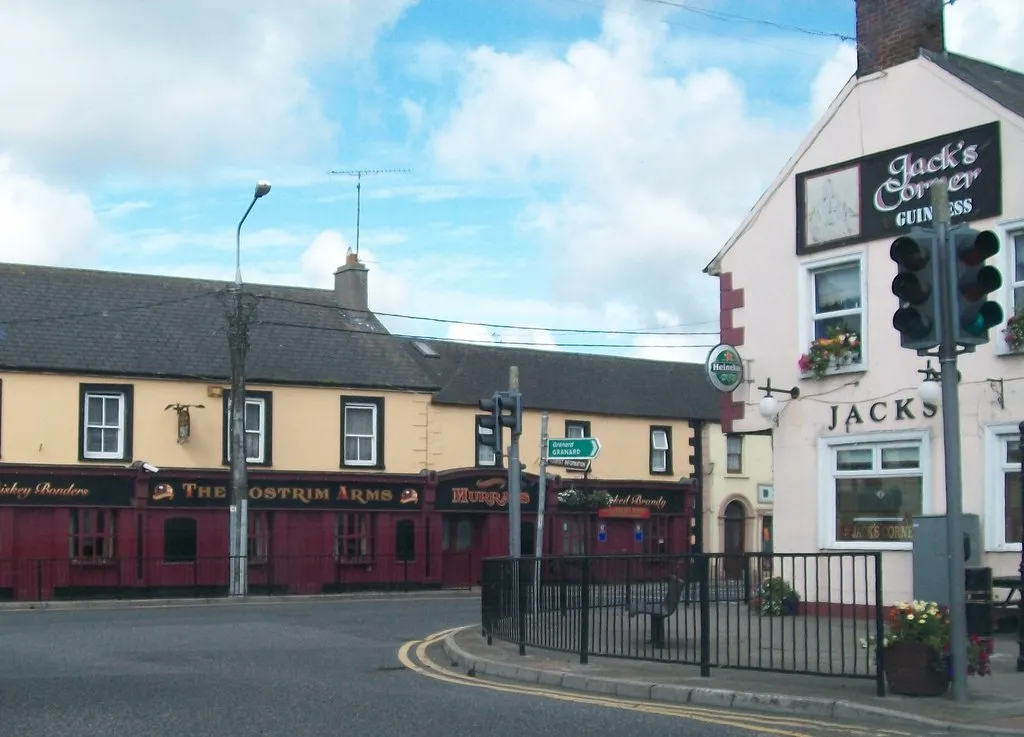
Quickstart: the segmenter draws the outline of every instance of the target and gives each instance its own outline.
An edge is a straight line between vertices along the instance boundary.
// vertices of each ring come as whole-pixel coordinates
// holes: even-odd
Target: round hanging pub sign
[[[738,387],[743,378],[743,367],[742,360],[736,348],[727,344],[719,344],[709,352],[706,362],[707,374],[712,385],[721,392],[732,392]]]

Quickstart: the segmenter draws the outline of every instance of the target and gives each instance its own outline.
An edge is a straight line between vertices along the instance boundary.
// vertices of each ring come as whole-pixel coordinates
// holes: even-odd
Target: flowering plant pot
[[[1010,316],[1003,331],[1003,336],[1010,351],[1021,351],[1024,346],[1024,311]]]
[[[815,340],[810,345],[806,353],[802,354],[798,361],[798,367],[802,374],[810,374],[817,378],[822,378],[831,371],[846,365],[859,363],[862,355],[860,336],[856,333],[841,327],[834,327],[829,329],[826,337]]]
[[[936,648],[926,642],[911,640],[901,640],[892,643],[884,648],[883,668],[890,691],[895,694],[918,697],[931,697],[943,695],[949,689],[950,677],[943,665],[940,653]]]

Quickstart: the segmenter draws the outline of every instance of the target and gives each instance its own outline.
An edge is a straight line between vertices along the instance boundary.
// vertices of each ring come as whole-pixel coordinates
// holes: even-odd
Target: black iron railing
[[[731,668],[876,680],[879,695],[885,694],[880,645],[884,629],[881,556],[880,552],[802,554],[568,556],[547,558],[486,558],[482,565],[482,622],[486,636],[518,644],[521,655],[530,647],[577,653],[583,664],[591,655],[669,662],[698,666],[705,677],[714,668]]]
[[[37,601],[59,599],[227,596],[232,561],[229,556],[178,556],[138,557],[105,559],[31,558],[0,560],[0,601]],[[253,595],[286,595],[336,593],[351,591],[409,591],[435,588],[466,590],[479,585],[481,560],[469,551],[420,554],[415,556],[377,555],[342,558],[332,555],[253,556],[248,559],[248,592]]]

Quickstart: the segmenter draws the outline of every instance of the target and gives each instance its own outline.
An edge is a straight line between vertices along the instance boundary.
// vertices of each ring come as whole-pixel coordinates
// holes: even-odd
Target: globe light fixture
[[[924,380],[918,388],[918,395],[921,401],[926,405],[935,407],[939,407],[941,403],[941,387],[938,381],[931,380]]]
[[[766,382],[765,386],[760,386],[756,389],[766,392],[759,405],[759,413],[766,419],[770,421],[775,421],[779,415],[780,409],[779,401],[772,395],[775,393],[782,393],[787,394],[793,399],[797,399],[800,394],[798,386],[788,390],[772,387],[770,377]]]

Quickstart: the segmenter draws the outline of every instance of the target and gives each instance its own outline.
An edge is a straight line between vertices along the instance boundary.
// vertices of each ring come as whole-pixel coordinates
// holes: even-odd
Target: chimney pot
[[[922,48],[938,53],[944,53],[944,0],[856,0],[857,77],[863,77],[912,60],[918,57]]]

